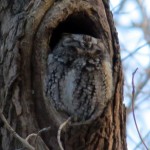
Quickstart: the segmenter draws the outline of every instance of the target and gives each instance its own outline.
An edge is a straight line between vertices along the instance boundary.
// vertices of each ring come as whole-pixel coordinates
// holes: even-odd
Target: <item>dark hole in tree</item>
[[[100,36],[100,30],[91,18],[84,12],[77,12],[79,13],[75,13],[71,15],[64,21],[60,23],[59,24],[54,30],[50,41],[50,46],[52,50],[59,41],[62,35],[62,33],[69,33],[80,34],[84,34],[92,36],[96,38],[99,38]]]

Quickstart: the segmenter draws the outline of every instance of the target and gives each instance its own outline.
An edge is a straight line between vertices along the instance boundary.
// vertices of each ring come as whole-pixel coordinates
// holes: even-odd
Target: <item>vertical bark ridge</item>
[[[113,67],[112,69],[113,75],[113,96],[107,107],[101,116],[93,120],[91,124],[69,125],[63,129],[61,140],[65,149],[68,150],[84,149],[89,150],[99,150],[106,149],[110,150],[114,149],[119,150],[121,149],[126,150],[125,133],[125,109],[122,103],[123,95],[123,78],[121,65],[119,44],[115,27],[113,22],[113,18],[106,1],[98,0],[85,0],[67,0],[63,1],[45,0],[44,1],[36,0],[32,1],[24,0],[17,1],[13,0],[0,1],[0,83],[0,107],[4,112],[4,114],[10,124],[19,134],[25,138],[26,136],[47,126],[52,126],[51,131],[43,134],[43,139],[51,149],[57,150],[59,148],[57,140],[57,132],[60,125],[67,119],[58,113],[52,106],[45,94],[45,81],[47,66],[47,60],[48,54],[52,52],[53,48],[58,41],[61,34],[67,32],[78,34],[86,34],[103,40],[111,58],[110,61]],[[20,143],[13,138],[5,128],[1,128],[0,139],[0,149],[9,150],[22,147],[21,143]]]

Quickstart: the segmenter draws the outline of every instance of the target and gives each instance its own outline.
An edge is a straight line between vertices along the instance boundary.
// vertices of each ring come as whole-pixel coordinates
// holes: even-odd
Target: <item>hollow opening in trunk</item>
[[[50,41],[50,45],[51,49],[53,49],[59,41],[60,40],[63,33],[81,34],[84,34],[92,36],[96,38],[99,38],[100,36],[100,30],[97,26],[97,25],[96,21],[92,21],[95,20],[91,17],[85,12],[76,12],[78,13],[74,13],[70,15],[67,19],[59,23],[57,27],[53,30],[52,36]]]

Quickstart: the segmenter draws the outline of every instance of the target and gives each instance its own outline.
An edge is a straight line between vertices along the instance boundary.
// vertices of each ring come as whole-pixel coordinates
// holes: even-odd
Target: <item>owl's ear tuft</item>
[[[94,21],[92,16],[88,16],[90,15],[86,12],[83,11],[79,12],[75,12],[67,17],[67,19],[59,23],[55,29],[54,28],[53,33],[50,42],[50,46],[52,50],[60,40],[63,33],[79,34],[83,34],[92,36],[96,38],[100,38],[100,31],[97,25],[97,22]]]

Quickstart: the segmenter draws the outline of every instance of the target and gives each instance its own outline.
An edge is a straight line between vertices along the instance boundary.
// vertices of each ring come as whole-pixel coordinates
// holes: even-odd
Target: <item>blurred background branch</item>
[[[127,138],[128,150],[144,150],[144,146],[142,145],[137,133],[133,119],[131,105],[132,107],[132,86],[131,82],[132,78],[132,72],[137,68],[139,68],[138,72],[135,78],[135,99],[134,99],[136,119],[139,127],[140,132],[147,146],[150,148],[150,120],[149,122],[150,116],[150,59],[150,17],[149,0],[110,0],[111,9],[114,15],[115,22],[117,29],[119,37],[121,49],[121,54],[124,72],[124,79],[125,77],[124,86],[124,102],[127,108]]]

